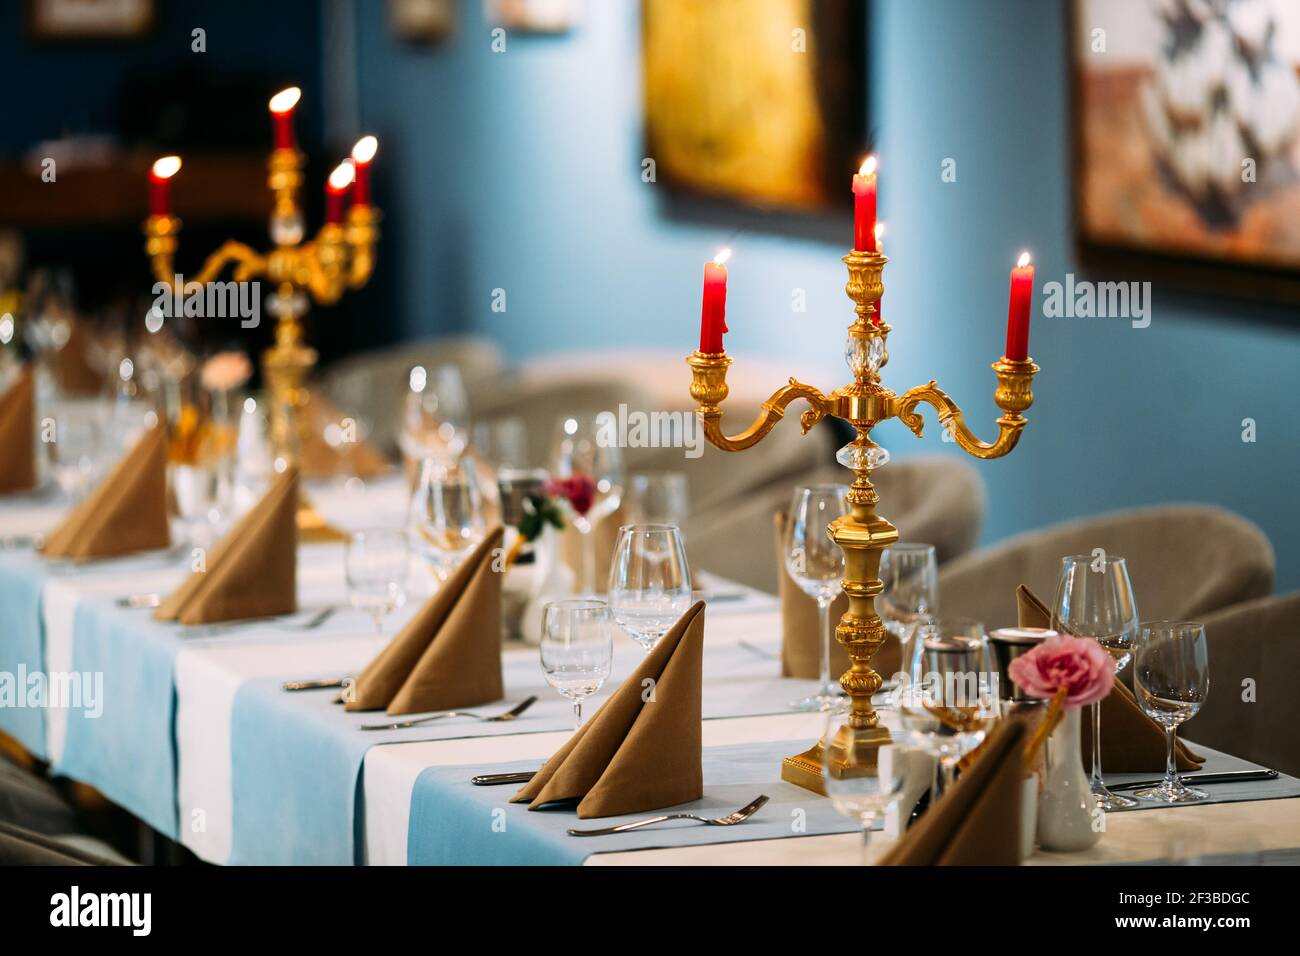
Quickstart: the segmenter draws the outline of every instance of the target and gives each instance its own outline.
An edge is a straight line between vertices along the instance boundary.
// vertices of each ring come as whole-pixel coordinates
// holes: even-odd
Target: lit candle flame
[[[341,191],[347,188],[353,181],[355,177],[355,164],[350,160],[343,160],[331,173],[328,180],[330,187],[336,191]]]
[[[859,174],[865,176],[875,174],[877,169],[877,160],[874,154],[870,154],[864,160],[859,169]]]
[[[352,150],[351,157],[357,164],[365,164],[372,161],[377,152],[378,144],[377,138],[372,135],[366,135],[357,141]]]
[[[1030,252],[1026,251],[1023,251],[1017,261],[1017,266],[1022,268],[1030,264],[1031,260]]]
[[[876,242],[877,252],[879,252],[883,250],[882,240],[885,230],[885,224],[878,221],[874,228],[874,233]]]
[[[159,158],[152,166],[152,172],[154,177],[158,179],[169,179],[175,175],[180,169],[182,165],[182,159],[178,156],[172,155]]]
[[[722,266],[727,262],[731,255],[732,250],[728,247],[720,250],[712,260],[715,265]]]
[[[301,97],[301,89],[295,86],[284,89],[273,96],[269,102],[270,111],[277,114],[286,113],[294,109]]]

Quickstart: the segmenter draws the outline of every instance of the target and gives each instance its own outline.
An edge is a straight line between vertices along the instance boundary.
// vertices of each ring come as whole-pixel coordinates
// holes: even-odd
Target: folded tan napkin
[[[1026,726],[1019,722],[1001,722],[989,737],[971,766],[961,774],[953,788],[918,821],[880,861],[879,865],[929,866],[934,865],[980,865],[1013,866],[1020,863],[1022,781],[1024,776],[1021,760],[1026,737]]]
[[[47,557],[90,559],[120,556],[134,552],[166,548],[171,544],[167,513],[166,442],[165,430],[161,423],[146,432],[80,505],[75,506],[62,523],[47,538],[41,552]]]
[[[296,610],[296,588],[298,473],[292,466],[278,476],[259,502],[241,518],[204,558],[203,568],[195,570],[154,612],[157,620],[175,620],[187,625],[289,614]]]
[[[315,390],[308,390],[299,412],[305,423],[299,453],[299,462],[303,477],[310,479],[332,477],[345,470],[363,478],[370,478],[390,470],[391,466],[381,453],[364,437],[345,446],[333,447],[324,439],[325,426],[342,422],[348,415],[336,407],[322,394]]]
[[[29,365],[21,372],[13,383],[0,397],[0,494],[34,489],[36,483],[34,375]]]
[[[595,538],[595,591],[601,594],[606,590],[616,544],[620,527],[630,523],[631,519],[626,500],[616,510],[598,521],[590,532]],[[582,573],[582,536],[572,521],[567,521],[560,538],[560,557],[573,570],[580,582]]]
[[[1102,766],[1104,771],[1120,773],[1163,771],[1166,760],[1165,731],[1142,711],[1132,691],[1117,679],[1111,692],[1101,703],[1102,745]],[[1051,627],[1051,613],[1041,600],[1022,584],[1016,590],[1019,627]],[[1174,746],[1179,770],[1188,771],[1199,769],[1205,758],[1192,752],[1180,739]],[[1083,762],[1086,770],[1091,771],[1092,747],[1092,720],[1086,714],[1082,724]]]
[[[782,676],[817,680],[819,676],[821,631],[817,602],[799,587],[787,571],[785,561],[785,531],[788,519],[787,512],[777,512],[774,517],[776,555],[778,571],[778,589],[782,612]],[[871,660],[871,665],[886,681],[902,668],[900,643],[894,635],[887,632],[883,643]],[[832,636],[830,651],[830,672],[833,680],[850,668],[851,663],[845,648]],[[832,626],[836,625],[848,608],[848,597],[842,593],[831,604]]]
[[[499,558],[504,529],[497,525],[398,634],[359,674],[346,700],[347,711],[385,710],[392,716],[480,705],[498,700],[504,696],[501,660],[501,600],[503,575]]]
[[[576,813],[581,819],[647,811],[697,800],[702,796],[701,690],[705,603],[697,601],[602,706],[513,798],[512,802],[529,802],[532,810],[554,801],[581,798]]]

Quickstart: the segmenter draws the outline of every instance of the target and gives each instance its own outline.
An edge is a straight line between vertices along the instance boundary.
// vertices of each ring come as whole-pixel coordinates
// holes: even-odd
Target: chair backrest
[[[939,605],[942,615],[974,617],[990,628],[1016,624],[1015,588],[1023,582],[1049,605],[1053,602],[1062,557],[1102,549],[1109,555],[1126,558],[1142,620],[1198,618],[1212,611],[1270,593],[1275,565],[1272,547],[1263,532],[1248,520],[1218,507],[1191,504],[1150,507],[1109,513],[1028,532],[959,559],[940,569]]]
[[[1209,647],[1210,691],[1201,712],[1180,730],[1188,739],[1300,777],[1300,698],[1293,688],[1295,677],[1300,671],[1300,591],[1285,595],[1267,597],[1239,604],[1202,617]]]
[[[395,456],[400,426],[402,403],[408,388],[409,369],[419,364],[429,368],[446,364],[456,365],[472,402],[473,396],[499,377],[505,363],[500,351],[491,341],[482,338],[465,336],[414,341],[350,356],[331,365],[322,375],[319,384],[333,403],[344,413],[362,417],[369,426],[369,441],[384,453]]]
[[[971,548],[977,540],[983,515],[984,493],[980,475],[966,462],[947,456],[920,456],[888,464],[872,476],[882,499],[878,511],[900,529],[901,540],[934,543],[940,562],[956,556]],[[812,469],[784,474],[747,493],[744,497],[693,515],[687,527],[688,554],[693,565],[775,594],[778,564],[772,541],[772,515],[789,507],[792,492],[799,484],[850,483],[853,474],[838,465],[825,465]]]

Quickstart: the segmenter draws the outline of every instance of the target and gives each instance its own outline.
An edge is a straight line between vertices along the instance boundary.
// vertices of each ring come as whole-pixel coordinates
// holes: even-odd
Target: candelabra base
[[[303,543],[317,543],[340,542],[348,540],[349,535],[329,524],[323,516],[318,512],[305,495],[301,493],[296,518],[299,541]]]
[[[832,754],[831,773],[837,779],[866,772],[874,776],[879,748],[891,744],[890,732],[885,727],[878,726],[867,728],[842,728],[830,745]],[[813,747],[802,753],[785,758],[782,763],[781,779],[824,796],[826,792],[825,780],[826,760],[824,742],[819,740]]]

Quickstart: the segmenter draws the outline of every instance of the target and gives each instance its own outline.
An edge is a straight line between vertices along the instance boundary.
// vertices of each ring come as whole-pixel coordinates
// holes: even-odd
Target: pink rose
[[[200,373],[201,385],[211,391],[227,391],[240,387],[251,377],[252,369],[250,361],[244,353],[235,351],[217,353],[205,362]]]
[[[1115,678],[1115,661],[1097,641],[1068,635],[1060,635],[1048,639],[1010,663],[1009,675],[1026,694],[1039,698],[1051,698],[1062,687],[1068,689],[1064,707],[1076,708],[1100,701],[1111,691]]]

